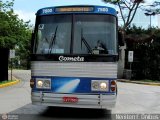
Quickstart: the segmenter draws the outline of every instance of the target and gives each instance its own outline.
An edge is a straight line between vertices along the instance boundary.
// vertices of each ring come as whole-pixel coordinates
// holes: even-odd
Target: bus
[[[80,108],[106,109],[110,110],[115,107],[117,96],[117,72],[118,50],[117,13],[115,9],[110,7],[105,6],[85,5],[74,5],[70,6],[60,6],[43,8],[37,11],[36,16],[35,29],[32,38],[31,71],[31,78],[30,82],[31,90],[31,96],[32,104],[37,105]]]

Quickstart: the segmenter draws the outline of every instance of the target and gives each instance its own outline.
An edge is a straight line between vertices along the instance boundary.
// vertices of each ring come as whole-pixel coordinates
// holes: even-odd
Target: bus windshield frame
[[[53,15],[37,16],[35,31],[35,36],[34,49],[33,54],[42,54],[40,55],[47,54],[79,54],[88,55],[92,54],[101,55],[117,55],[117,45],[118,47],[117,38],[117,19],[116,17],[112,15],[102,14],[56,14],[58,15]]]

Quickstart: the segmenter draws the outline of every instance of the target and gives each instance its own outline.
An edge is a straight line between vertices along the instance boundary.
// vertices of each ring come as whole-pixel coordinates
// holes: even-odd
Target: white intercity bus
[[[117,93],[117,83],[116,85],[117,76],[118,46],[117,13],[115,9],[110,7],[102,6],[81,5],[79,6],[65,6],[49,7],[38,10],[36,14],[36,18],[35,29],[32,38],[31,70],[31,76],[30,85],[32,90],[31,95],[32,103],[38,105],[54,106],[65,107],[88,108],[105,109],[111,109],[115,106]]]

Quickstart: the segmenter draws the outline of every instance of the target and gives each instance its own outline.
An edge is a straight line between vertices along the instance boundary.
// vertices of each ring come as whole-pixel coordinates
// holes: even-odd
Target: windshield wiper
[[[58,26],[57,24],[57,26],[54,33],[51,38],[51,42],[49,46],[49,54],[51,54],[53,46],[55,43],[56,37]]]
[[[81,29],[81,51],[82,49],[82,41],[88,50],[90,54],[91,52],[92,54],[92,50],[90,46],[83,36],[83,29]]]

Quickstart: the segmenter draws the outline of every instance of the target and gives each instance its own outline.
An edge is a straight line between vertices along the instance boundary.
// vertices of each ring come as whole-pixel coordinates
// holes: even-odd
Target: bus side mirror
[[[119,46],[124,46],[123,36],[121,32],[119,30],[118,33],[118,42]]]

